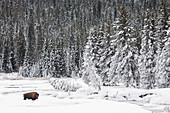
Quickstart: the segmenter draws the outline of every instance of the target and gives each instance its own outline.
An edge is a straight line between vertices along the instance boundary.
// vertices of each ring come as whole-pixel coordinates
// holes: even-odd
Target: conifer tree
[[[155,36],[154,35],[155,31],[154,26],[155,28],[153,21],[155,21],[151,19],[152,17],[151,18],[151,13],[147,10],[145,19],[144,24],[144,28],[142,32],[142,41],[141,45],[142,47],[140,53],[139,68],[140,66],[140,82],[141,87],[146,89],[150,89],[154,88],[155,80],[155,62],[154,45],[155,42],[154,41]]]
[[[1,37],[0,39],[0,73],[2,70],[2,60],[3,52],[3,48],[4,44],[3,46],[3,41]]]
[[[76,74],[77,76],[80,70],[81,62],[81,48],[83,45],[81,47],[80,38],[82,38],[78,35],[77,37],[76,35],[75,49],[75,63],[76,67],[75,65],[76,69]]]
[[[50,72],[49,73],[50,65],[50,58],[49,47],[48,49],[49,45],[49,39],[47,38],[44,40],[43,51],[40,61],[40,65],[42,73],[42,75],[40,76],[44,77],[48,77]]]
[[[165,86],[160,86],[158,85],[162,83],[159,82],[160,79],[160,75],[158,74],[162,72],[161,68],[162,70],[162,62],[161,62],[163,59],[161,55],[165,53],[161,53],[163,52],[163,48],[165,47],[165,43],[168,41],[169,37],[167,32],[169,28],[168,21],[169,16],[167,10],[166,4],[166,0],[160,0],[162,1],[158,11],[158,15],[156,19],[156,24],[157,22],[156,29],[156,39],[157,43],[155,44],[157,44],[156,55],[157,55],[156,62],[156,75],[157,87],[167,87]],[[162,76],[164,76],[163,74]]]
[[[37,46],[36,51],[37,49],[37,55],[35,56],[39,57],[37,59],[39,60],[41,56],[43,48],[44,40],[42,33],[42,29],[41,31],[42,26],[40,24],[38,27],[38,33],[37,42]]]
[[[169,55],[170,51],[170,37],[167,42],[166,42],[164,47],[160,56],[161,58],[159,62],[159,66],[158,71],[156,78],[157,87],[162,88],[169,88],[170,86],[170,53]]]
[[[105,27],[104,22],[99,28],[99,29],[94,28],[91,32],[88,41],[90,41],[92,47],[91,48],[91,60],[93,60],[89,62],[93,63],[93,65],[95,68],[95,73],[101,77],[98,77],[102,79],[102,82],[106,81],[107,77],[107,73],[106,75],[107,72],[105,72],[106,66],[107,68],[106,63],[106,61],[104,61],[108,58],[106,58],[107,56],[106,52],[105,54],[106,50],[105,52],[106,48],[106,36],[104,32]]]
[[[14,42],[13,37],[10,37],[10,59],[9,59],[11,63],[13,73],[14,72],[18,71],[17,70],[16,56]]]
[[[55,66],[57,62],[56,61],[56,55],[57,57],[56,53],[56,49],[57,43],[56,44],[57,41],[56,40],[58,39],[54,40],[52,39],[54,43],[55,44],[51,47],[50,58],[50,76],[53,77],[57,77],[57,71],[56,73],[57,68],[56,70],[57,67]]]
[[[2,68],[5,73],[9,73],[12,72],[12,66],[10,60],[10,49],[9,45],[10,41],[9,43],[9,38],[7,38],[4,42],[3,56],[2,59]]]
[[[118,65],[118,59],[117,54],[119,53],[115,51],[117,51],[117,47],[118,37],[117,35],[119,26],[118,22],[119,23],[118,19],[116,19],[112,24],[112,30],[111,34],[112,33],[111,35],[112,39],[110,43],[111,51],[112,52],[109,65],[110,65],[110,67],[108,73],[109,73],[108,76],[108,85],[116,85],[118,81],[118,75],[116,73],[116,69]]]
[[[157,47],[157,54],[161,54],[162,48],[163,48],[165,43],[167,40],[167,35],[166,31],[168,28],[168,24],[167,22],[168,18],[168,14],[166,4],[166,0],[160,0],[162,1],[160,6],[158,10],[158,15],[156,19],[156,24],[157,22],[156,29],[156,33]]]
[[[65,77],[66,75],[65,59],[63,48],[63,44],[62,37],[59,36],[55,41],[54,39],[55,44],[54,42],[54,46],[52,46],[52,49],[50,55],[50,72],[52,77],[61,78],[61,77]]]
[[[25,77],[31,77],[34,75],[31,75],[31,68],[32,70],[34,63],[35,65],[35,61],[36,45],[36,41],[34,31],[34,23],[33,19],[32,12],[30,12],[31,14],[29,25],[28,34],[27,41],[26,52],[24,60],[24,64],[22,68],[20,70],[20,74]]]
[[[17,65],[18,68],[22,66],[23,66],[25,56],[26,48],[26,41],[23,33],[21,29],[21,27],[19,33],[19,34],[16,40],[17,49],[17,53],[16,57],[17,55],[17,59],[18,67]]]
[[[170,13],[168,13],[168,7],[169,6],[165,7],[166,3],[165,5],[165,0],[162,0],[162,3],[160,9],[159,8],[159,13],[161,13],[159,17],[157,18],[157,22],[159,22],[157,26],[156,25],[157,29],[156,28],[157,32],[157,38],[163,36],[164,41],[162,41],[163,48],[162,49],[162,50],[158,48],[158,52],[156,52],[160,54],[157,54],[156,67],[156,83],[157,87],[164,88],[170,87],[170,86],[169,82],[170,84],[169,68],[170,70],[169,66],[170,62],[169,58],[170,46],[170,37],[169,39],[170,35]],[[165,41],[165,45],[164,43]]]
[[[114,74],[114,76],[119,80],[115,82],[118,82],[125,83],[126,86],[132,86],[136,87],[137,83],[138,74],[137,65],[137,48],[135,45],[137,40],[133,33],[134,29],[129,25],[129,17],[125,7],[123,3],[120,9],[120,12],[117,25],[118,26],[118,30],[116,34],[117,35],[116,44],[116,52],[114,56],[112,58],[112,62],[111,66],[115,68],[110,70],[112,70],[112,73],[110,74]]]
[[[87,84],[88,82],[88,84],[93,86],[99,90],[101,89],[102,81],[101,77],[99,76],[98,71],[96,64],[96,58],[95,60],[96,54],[96,50],[97,50],[96,46],[96,42],[97,38],[96,40],[97,33],[96,29],[91,29],[90,32],[88,39],[88,41],[85,47],[85,49],[83,57],[84,59],[82,71],[82,77]]]
[[[57,66],[57,71],[56,69],[57,75],[58,77],[62,77],[66,76],[65,70],[66,72],[65,68],[66,70],[65,63],[65,57],[63,49],[63,42],[62,38],[60,36],[61,39],[59,39],[59,43],[57,47],[56,56],[56,61],[57,59],[56,63],[57,62],[56,68]]]
[[[109,22],[106,26],[104,23],[100,26],[99,31],[97,40],[98,51],[97,53],[99,58],[98,58],[99,60],[97,66],[98,66],[97,70],[98,68],[98,73],[100,76],[102,80],[103,84],[103,85],[107,85],[108,83],[108,78],[109,74],[108,72],[110,67],[111,57],[113,54],[113,50],[112,52],[113,48],[111,46],[111,33],[110,29],[111,25],[108,24],[110,24]]]

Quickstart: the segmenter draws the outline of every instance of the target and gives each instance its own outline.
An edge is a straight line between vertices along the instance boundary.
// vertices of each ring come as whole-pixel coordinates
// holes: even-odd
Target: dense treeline
[[[168,0],[0,0],[0,26],[0,71],[7,73],[20,71],[19,72],[22,76],[29,77],[69,77],[78,76],[83,78],[86,82],[99,88],[100,85],[116,85],[123,82],[128,87],[130,86],[146,88],[163,87],[170,87],[170,35],[169,31],[170,21],[170,8],[168,7],[170,4]]]

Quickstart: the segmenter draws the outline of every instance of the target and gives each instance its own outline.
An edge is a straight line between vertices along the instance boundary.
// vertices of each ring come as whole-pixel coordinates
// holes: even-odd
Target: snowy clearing
[[[8,75],[4,74],[0,74],[0,101],[1,111],[8,113],[15,112],[19,113],[26,112],[33,112],[35,111],[39,113],[43,113],[51,111],[55,111],[64,113],[93,112],[100,113],[104,112],[109,113],[152,113],[151,111],[155,111],[153,113],[168,113],[169,108],[168,106],[170,99],[168,96],[170,89],[152,90],[151,92],[157,95],[149,95],[143,98],[137,97],[142,94],[147,93],[147,90],[142,90],[130,88],[108,87],[102,87],[102,91],[98,92],[89,87],[84,87],[79,89],[75,92],[70,92],[58,91],[53,88],[50,84],[48,80],[42,79],[25,79],[17,76],[17,74],[12,74]],[[30,100],[23,100],[23,94],[32,91],[37,91],[40,95],[39,99],[34,101]],[[165,105],[159,105],[163,103]]]

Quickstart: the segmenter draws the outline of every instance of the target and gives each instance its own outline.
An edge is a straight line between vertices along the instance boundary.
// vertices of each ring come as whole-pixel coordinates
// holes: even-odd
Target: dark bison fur
[[[39,95],[37,92],[29,92],[31,93],[27,93],[23,94],[24,98],[24,100],[29,99],[35,100],[38,99]]]

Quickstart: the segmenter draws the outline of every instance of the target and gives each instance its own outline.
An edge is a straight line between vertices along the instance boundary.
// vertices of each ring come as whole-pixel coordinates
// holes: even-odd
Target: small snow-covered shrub
[[[69,91],[77,91],[77,89],[85,87],[87,87],[87,86],[83,81],[82,79],[67,78],[51,78],[50,81],[51,85],[56,89],[58,90]]]

